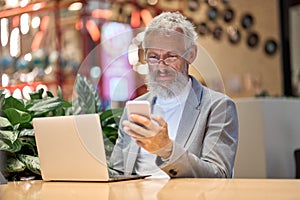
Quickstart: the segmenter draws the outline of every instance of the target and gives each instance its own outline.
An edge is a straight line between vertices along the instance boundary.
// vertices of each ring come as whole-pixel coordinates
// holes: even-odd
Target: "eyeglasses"
[[[172,55],[170,55],[164,59],[163,58],[159,58],[157,55],[151,56],[146,58],[147,63],[152,66],[155,66],[159,64],[162,60],[164,64],[169,65],[170,65],[174,63],[180,59],[178,58],[183,58],[186,54],[190,48],[188,48],[184,53],[184,54],[180,56],[176,54]]]
[[[163,58],[151,57],[147,58],[146,60],[149,65],[158,65],[160,61],[163,61],[164,64],[169,65],[176,62],[179,58],[177,55],[175,56],[170,56],[164,59]]]

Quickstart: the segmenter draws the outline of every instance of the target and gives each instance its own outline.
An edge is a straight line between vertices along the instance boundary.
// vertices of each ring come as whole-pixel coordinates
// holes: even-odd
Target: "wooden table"
[[[104,200],[108,199],[113,200],[117,199],[128,200],[162,200],[185,199],[190,200],[197,199],[214,200],[218,199],[243,200],[277,200],[286,200],[291,199],[296,200],[300,200],[300,180],[292,179],[170,179],[147,179],[143,180],[135,180],[120,182],[109,183],[85,182],[54,182],[32,181],[10,182],[5,185],[0,185],[0,200],[23,200],[28,199],[32,200],[41,199],[57,200],[61,199],[66,200],[71,199],[90,200],[95,199],[100,200]]]

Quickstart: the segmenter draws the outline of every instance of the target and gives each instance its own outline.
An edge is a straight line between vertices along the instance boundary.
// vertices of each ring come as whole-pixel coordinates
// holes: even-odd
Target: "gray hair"
[[[157,16],[153,18],[154,19],[150,22],[145,31],[144,38],[142,45],[145,50],[146,43],[145,42],[146,39],[148,34],[154,31],[162,31],[160,32],[169,31],[178,31],[178,29],[183,32],[183,33],[185,37],[185,44],[186,48],[187,48],[195,44],[197,39],[197,34],[193,25],[189,20],[180,13],[178,11],[176,12],[164,12]]]

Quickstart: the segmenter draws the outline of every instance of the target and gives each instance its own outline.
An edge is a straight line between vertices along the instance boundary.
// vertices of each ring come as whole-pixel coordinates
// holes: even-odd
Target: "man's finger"
[[[135,114],[131,114],[130,117],[133,121],[141,124],[145,126],[149,126],[151,122],[151,120],[146,117],[145,117],[141,115]]]
[[[158,125],[162,127],[166,125],[166,123],[162,117],[158,115],[151,115],[151,119],[153,119],[156,123],[157,121]]]

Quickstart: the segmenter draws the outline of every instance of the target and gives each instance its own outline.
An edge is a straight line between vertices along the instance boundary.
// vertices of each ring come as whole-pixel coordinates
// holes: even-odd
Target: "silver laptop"
[[[40,161],[40,167],[43,180],[48,181],[116,181],[143,178],[146,176],[124,176],[110,177],[108,169],[99,114],[85,114],[83,115],[62,116],[56,117],[48,117],[34,118],[33,123],[38,153]]]

